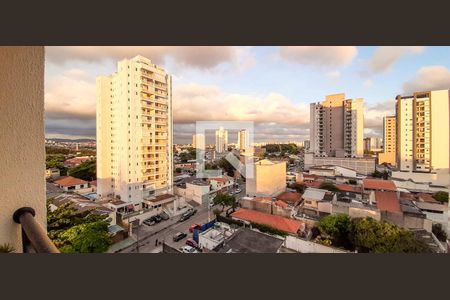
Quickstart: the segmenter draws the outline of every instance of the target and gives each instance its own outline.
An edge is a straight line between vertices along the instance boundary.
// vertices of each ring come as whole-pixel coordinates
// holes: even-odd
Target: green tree
[[[380,178],[386,180],[388,180],[389,176],[389,173],[386,171],[381,172],[377,170],[376,170],[370,175],[375,178]]]
[[[340,214],[330,215],[325,217],[320,220],[318,227],[321,233],[331,238],[331,239],[335,245],[340,246],[347,248],[351,247],[351,243],[349,240],[349,235],[351,230],[352,222],[348,215]]]
[[[443,191],[439,191],[435,193],[434,193],[432,197],[436,200],[442,203],[448,203],[449,199],[449,195],[448,192]]]
[[[223,169],[225,173],[229,176],[234,176],[234,173],[235,169],[228,160],[224,157],[219,160],[218,165],[221,169]]]
[[[69,170],[69,174],[74,177],[88,181],[91,181],[96,179],[96,161],[94,160],[90,160],[82,163],[76,167],[73,168]]]
[[[213,201],[214,205],[221,205],[222,207],[222,211],[223,211],[225,207],[232,207],[234,212],[235,207],[236,209],[237,207],[237,202],[235,197],[224,193],[218,192],[216,196],[214,197]]]
[[[320,189],[324,189],[329,191],[336,192],[340,190],[336,187],[336,185],[331,182],[329,182],[325,181],[321,183],[319,187]]]
[[[297,182],[292,184],[291,183],[290,188],[294,189],[299,193],[303,194],[306,188],[306,186],[304,184],[298,183]]]
[[[447,238],[447,234],[445,230],[443,229],[441,224],[439,223],[437,223],[432,225],[432,231],[433,233],[439,241],[444,242],[446,242]]]
[[[14,247],[7,243],[5,244],[0,245],[0,253],[11,253],[15,251]]]
[[[98,222],[86,223],[74,226],[63,232],[60,236],[60,243],[63,244],[60,248],[61,252],[66,253],[101,253],[106,251],[112,243],[110,235],[108,233],[108,223],[104,221],[96,221]]]
[[[53,211],[49,208],[53,200],[49,199],[47,202],[47,227],[48,235],[57,247],[63,252],[84,252],[88,251],[97,252],[105,252],[105,244],[111,245],[111,239],[108,233],[108,228],[109,222],[106,221],[107,215],[101,215],[93,214],[89,211],[80,212],[74,208],[71,202],[62,205]]]

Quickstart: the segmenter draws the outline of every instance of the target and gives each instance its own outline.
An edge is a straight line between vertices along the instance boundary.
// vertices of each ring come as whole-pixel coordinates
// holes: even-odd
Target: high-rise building
[[[328,95],[323,102],[310,104],[310,151],[317,156],[340,157],[359,157],[363,156],[363,141],[364,119],[363,99],[345,99],[345,94]]]
[[[367,152],[380,152],[382,149],[382,139],[377,137],[366,137],[368,138],[364,138],[364,151]]]
[[[219,130],[216,130],[215,135],[216,140],[215,147],[217,149],[215,149],[217,153],[223,153],[227,151],[228,145],[228,131],[226,130],[222,127],[220,127]]]
[[[243,129],[238,132],[238,146],[239,150],[241,150],[245,151],[250,146],[249,143],[248,134],[247,130]]]
[[[433,170],[442,169],[446,169],[450,167],[450,153],[449,148],[450,133],[449,109],[450,107],[448,90],[440,90],[436,91],[417,92],[409,96],[397,96],[396,101],[396,114],[397,128],[396,132],[397,142],[397,165],[400,171],[429,172]]]
[[[205,149],[205,138],[204,134],[194,134],[192,138],[192,147],[196,149]]]
[[[385,116],[383,120],[383,152],[378,154],[378,164],[386,163],[395,166],[396,164],[396,116]]]
[[[119,62],[117,72],[107,76],[101,76],[97,78],[97,190],[100,197],[114,197],[137,207],[145,200],[172,191],[173,174],[172,167],[173,154],[172,145],[172,104],[171,77],[161,68],[143,56],[137,56],[131,59],[125,59]]]
[[[308,151],[310,148],[310,141],[309,140],[305,140],[303,143],[303,145],[304,149]]]

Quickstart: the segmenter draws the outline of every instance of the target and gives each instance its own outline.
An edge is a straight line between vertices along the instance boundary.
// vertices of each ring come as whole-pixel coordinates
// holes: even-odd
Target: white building
[[[97,171],[98,193],[100,197],[113,197],[132,204],[137,208],[141,208],[141,203],[146,199],[152,198],[156,195],[171,192],[173,179],[172,160],[172,104],[171,77],[161,68],[143,56],[137,56],[131,59],[125,59],[119,62],[117,72],[108,76],[101,76],[97,78]]]
[[[192,147],[196,149],[206,149],[205,146],[205,138],[204,134],[194,134],[192,138]]]
[[[216,152],[219,153],[223,153],[227,151],[228,145],[228,131],[226,130],[222,127],[221,127],[215,132],[216,144],[215,142]]]
[[[249,139],[247,130],[243,129],[238,132],[238,146],[239,150],[241,150],[245,151],[250,147],[249,143]]]

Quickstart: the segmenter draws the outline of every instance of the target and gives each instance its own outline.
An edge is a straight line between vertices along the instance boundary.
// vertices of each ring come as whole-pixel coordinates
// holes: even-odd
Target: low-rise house
[[[236,220],[242,221],[249,224],[253,223],[266,226],[291,234],[296,235],[305,229],[305,223],[301,221],[274,215],[264,213],[252,210],[242,208],[231,214],[231,217]]]
[[[199,233],[198,238],[198,244],[201,249],[205,252],[209,250],[211,251],[218,248],[227,238],[231,237],[235,230],[231,228],[228,224],[220,223],[216,223],[215,226],[208,229],[204,231]]]
[[[391,180],[373,179],[365,178],[362,183],[362,187],[364,192],[377,191],[397,191],[397,188],[394,182]]]
[[[302,205],[299,211],[305,214],[319,217],[325,215],[332,214],[332,201],[337,199],[336,194],[327,190],[321,189],[311,188],[307,188],[302,196]]]
[[[290,217],[293,211],[291,207],[287,203],[282,201],[275,198],[267,197],[242,197],[239,202],[242,208],[253,210],[261,212],[268,214],[276,215],[286,217]]]
[[[54,184],[63,189],[64,191],[69,192],[85,193],[92,191],[89,187],[89,183],[87,181],[77,178],[70,176],[64,176],[59,179],[54,181]]]
[[[233,178],[226,175],[222,175],[221,177],[212,178],[208,178],[208,181],[211,186],[211,189],[215,191],[224,190],[228,189],[230,187],[234,184],[234,180]]]
[[[288,206],[293,207],[297,206],[301,201],[301,194],[296,192],[283,192],[276,197],[277,201],[280,201],[287,204]]]
[[[213,199],[217,191],[212,191],[210,183],[201,179],[198,179],[194,177],[190,178],[186,179],[184,183],[176,186],[174,189],[175,194],[184,198],[188,201],[194,201],[199,204],[206,204]]]
[[[336,188],[340,191],[338,192],[337,193],[337,197],[342,200],[346,199],[351,200],[361,200],[362,198],[362,188],[358,186],[346,184],[336,184]]]
[[[93,157],[89,156],[83,156],[79,157],[76,157],[68,159],[63,162],[63,165],[68,168],[71,168],[79,166],[82,163],[93,159]]]

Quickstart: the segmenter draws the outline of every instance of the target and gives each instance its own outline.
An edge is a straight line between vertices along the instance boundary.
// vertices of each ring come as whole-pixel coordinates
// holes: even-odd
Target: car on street
[[[183,213],[180,218],[178,222],[182,222],[190,218],[191,216],[190,214],[186,212],[187,213]]]
[[[201,227],[201,225],[197,224],[192,224],[189,229],[189,232],[192,233],[194,232],[194,230]]]
[[[214,202],[212,200],[209,204],[210,209],[211,208],[215,206]]]
[[[149,218],[145,220],[142,222],[146,225],[151,226],[156,224],[155,220],[151,218]]]
[[[176,242],[177,242],[185,238],[186,236],[187,238],[187,234],[182,232],[180,232],[176,233],[173,237],[173,241]]]
[[[164,219],[159,215],[155,215],[154,217],[156,222],[158,223],[162,221]]]
[[[162,219],[163,220],[168,220],[170,218],[168,214],[164,212],[163,211],[160,215],[160,216]]]
[[[239,188],[237,189],[236,189],[235,193],[238,194],[243,191]]]
[[[181,246],[180,251],[183,253],[198,253],[200,252],[193,247],[187,245],[182,247]]]

